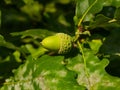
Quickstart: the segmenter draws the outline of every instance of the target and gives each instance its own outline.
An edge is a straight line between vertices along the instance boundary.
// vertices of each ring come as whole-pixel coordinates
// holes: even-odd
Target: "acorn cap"
[[[58,33],[52,36],[50,36],[42,40],[41,45],[42,43],[43,47],[49,50],[57,52],[59,54],[65,54],[71,50],[72,44],[72,37],[70,35],[62,33]]]

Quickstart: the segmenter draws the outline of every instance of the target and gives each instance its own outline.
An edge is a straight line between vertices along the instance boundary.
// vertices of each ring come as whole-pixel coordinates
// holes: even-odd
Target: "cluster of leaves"
[[[0,8],[1,8],[0,13],[1,18],[0,27],[1,25],[0,34],[0,89],[3,90],[87,90],[120,90],[120,69],[119,71],[120,65],[120,40],[119,42],[120,34],[120,4],[120,0],[78,0],[74,1],[70,0],[48,0],[47,2],[44,0],[2,0]],[[76,30],[80,31],[80,36],[78,39],[79,43],[77,44],[77,48],[73,48],[69,54],[63,55],[52,54],[51,52],[47,53],[45,49],[40,45],[40,41],[44,38],[48,36],[52,35],[58,32],[63,32],[71,35],[71,36],[75,35],[74,33],[78,31]]]

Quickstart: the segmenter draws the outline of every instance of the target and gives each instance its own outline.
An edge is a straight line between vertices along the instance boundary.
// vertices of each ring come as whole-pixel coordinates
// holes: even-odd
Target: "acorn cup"
[[[58,33],[52,36],[49,36],[44,39],[43,39],[41,43],[43,47],[51,51],[57,52],[59,54],[65,54],[69,52],[70,52],[70,49],[71,51],[73,41],[71,36],[67,34],[63,33]]]

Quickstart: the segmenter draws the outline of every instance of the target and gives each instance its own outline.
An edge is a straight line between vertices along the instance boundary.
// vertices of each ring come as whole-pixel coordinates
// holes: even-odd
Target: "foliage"
[[[48,0],[47,2],[44,0],[2,0],[0,8],[0,27],[1,25],[0,32],[0,90],[61,90],[120,90],[120,69],[119,71],[120,65],[120,40],[119,42],[120,34],[120,1],[118,0],[74,0],[76,1],[70,0]],[[74,40],[72,51],[64,55],[60,55],[51,51],[49,51],[42,46],[40,42],[48,36],[53,35],[59,32],[67,33],[72,36]]]

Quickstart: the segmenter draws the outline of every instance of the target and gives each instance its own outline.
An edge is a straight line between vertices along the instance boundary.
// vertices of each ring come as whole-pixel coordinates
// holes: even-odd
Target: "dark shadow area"
[[[107,72],[111,75],[115,76],[120,77],[120,56],[115,55],[111,55],[109,61],[110,59],[110,61],[109,65],[105,68]]]
[[[108,58],[110,62],[108,66],[106,67],[106,71],[110,74],[114,76],[116,76],[120,77],[120,28],[116,28],[118,29],[114,29],[110,31],[110,35],[108,35],[103,43],[103,44],[100,49],[99,53],[103,54],[104,55],[108,55],[111,57]]]
[[[1,87],[3,83],[4,85],[5,80],[11,76],[13,76],[13,72],[12,71],[17,68],[18,68],[21,63],[16,61],[14,56],[13,55],[8,55],[10,56],[8,62],[7,60],[5,61],[1,61],[0,64],[0,85]],[[10,52],[8,53],[10,54]]]

